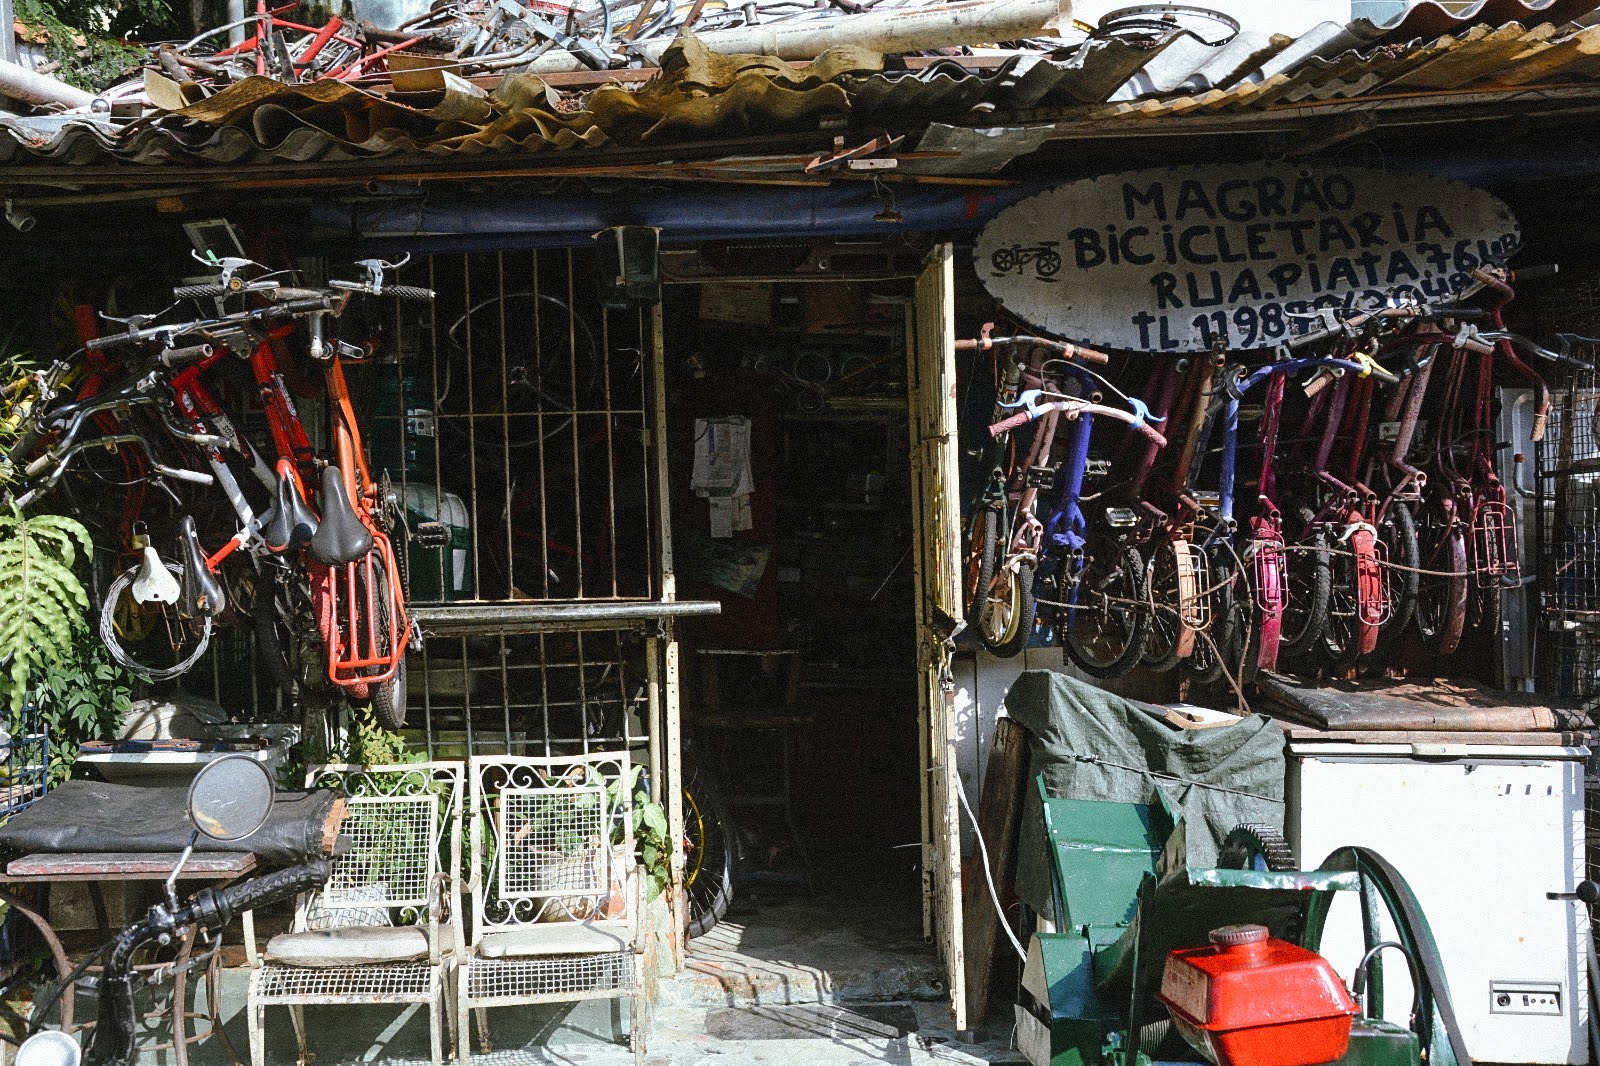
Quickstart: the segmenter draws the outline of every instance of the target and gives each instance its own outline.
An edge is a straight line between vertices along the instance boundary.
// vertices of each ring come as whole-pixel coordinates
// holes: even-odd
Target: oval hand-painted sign
[[[1293,167],[1260,163],[1143,170],[1064,184],[1006,208],[985,227],[977,243],[975,268],[990,292],[1020,319],[1061,338],[1113,348],[1181,352],[1213,348],[1248,349],[1275,346],[1299,328],[1294,317],[1327,307],[1362,305],[1405,293],[1432,303],[1463,288],[1469,271],[1486,262],[1501,262],[1520,246],[1519,225],[1505,204],[1487,192],[1446,179],[1356,167]]]

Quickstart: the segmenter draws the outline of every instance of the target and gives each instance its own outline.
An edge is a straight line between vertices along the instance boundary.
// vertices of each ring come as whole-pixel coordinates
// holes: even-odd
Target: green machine
[[[1217,1061],[1239,1066],[1290,1059],[1233,1057],[1196,1049],[1161,998],[1170,953],[1203,947],[1233,927],[1265,927],[1275,945],[1316,959],[1354,1015],[1354,1007],[1330,967],[1315,953],[1335,893],[1357,893],[1367,935],[1367,951],[1355,975],[1355,993],[1365,999],[1364,1009],[1349,1021],[1349,1039],[1342,1056],[1324,1061],[1301,1040],[1289,1053],[1304,1062],[1334,1061],[1366,1066],[1470,1066],[1432,934],[1408,884],[1386,860],[1368,849],[1341,848],[1316,871],[1295,870],[1291,851],[1272,827],[1244,824],[1226,837],[1216,869],[1188,868],[1185,823],[1165,801],[1149,804],[1051,797],[1038,778],[1052,877],[1052,913],[1042,914],[1028,949],[1016,1009],[1018,1045],[1033,1066],[1136,1066],[1167,1061]],[[1409,1029],[1382,1020],[1382,960],[1386,949],[1403,955],[1415,994]],[[1238,1005],[1271,1021],[1291,1009],[1270,990]],[[1211,985],[1212,1004],[1223,994]]]

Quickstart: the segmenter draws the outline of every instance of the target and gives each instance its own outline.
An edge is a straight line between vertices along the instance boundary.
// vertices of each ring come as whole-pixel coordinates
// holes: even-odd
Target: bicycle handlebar
[[[1064,413],[1069,419],[1076,418],[1085,413],[1112,418],[1134,427],[1162,448],[1167,444],[1166,437],[1136,414],[1083,400],[1069,398],[1037,404],[989,427],[991,438],[995,438],[1053,411]]]
[[[992,324],[987,324],[978,338],[956,340],[954,346],[956,351],[987,350],[996,347],[1041,346],[1055,351],[1062,357],[1102,365],[1108,365],[1111,359],[1107,354],[1088,347],[1041,337],[1024,335],[1005,337],[991,337],[988,331]]]
[[[235,914],[258,908],[320,886],[328,880],[332,869],[327,859],[319,859],[312,862],[266,874],[241,883],[210,891],[210,897],[206,898],[203,892],[197,895],[196,911],[203,911],[202,898],[215,907],[222,927],[226,925]]]

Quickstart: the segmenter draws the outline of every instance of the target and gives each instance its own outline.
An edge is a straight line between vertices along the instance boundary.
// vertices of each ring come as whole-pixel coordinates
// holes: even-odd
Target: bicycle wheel
[[[686,854],[685,885],[689,920],[686,934],[691,938],[702,936],[715,927],[726,914],[734,893],[733,875],[735,852],[732,825],[719,793],[710,781],[696,771],[683,791],[685,847]]]
[[[1242,633],[1235,607],[1234,571],[1227,563],[1213,562],[1209,568],[1209,622],[1205,629],[1196,634],[1192,653],[1183,660],[1183,665],[1202,683],[1213,683],[1233,674],[1238,668]]]
[[[1391,616],[1380,629],[1380,647],[1388,649],[1393,639],[1408,628],[1416,613],[1419,582],[1420,553],[1418,546],[1415,522],[1406,503],[1392,500],[1379,526],[1379,539],[1385,546],[1387,561],[1392,565],[1388,572],[1388,582],[1392,603]]]
[[[1144,593],[1150,606],[1147,610],[1150,619],[1143,664],[1153,670],[1164,672],[1175,668],[1181,660],[1178,650],[1180,624],[1177,557],[1171,543],[1157,545],[1147,566],[1147,575]]]
[[[1061,637],[1067,653],[1084,672],[1101,679],[1124,676],[1141,662],[1150,638],[1150,630],[1144,585],[1146,573],[1143,561],[1136,548],[1128,545],[1115,552],[1116,565],[1108,574],[1092,563],[1080,576],[1075,592],[1076,606],[1067,609]]]
[[[985,591],[992,585],[998,554],[999,531],[1003,516],[999,507],[981,506],[973,511],[968,531],[964,591],[964,607],[967,624],[981,628],[983,615],[987,606]]]
[[[1417,525],[1417,539],[1422,570],[1435,572],[1421,575],[1415,615],[1418,630],[1429,650],[1438,655],[1449,655],[1459,645],[1465,623],[1468,595],[1468,579],[1464,536],[1447,518],[1438,501],[1430,501],[1421,511]]]
[[[401,652],[389,679],[369,685],[370,704],[378,724],[386,730],[397,732],[404,726],[407,708],[407,670],[403,647],[407,637],[400,632]],[[387,570],[379,559],[372,569],[377,647],[380,654],[386,655],[394,650],[390,640],[390,624],[394,611]],[[373,667],[368,672],[376,676],[384,671],[378,667]]]
[[[1034,568],[1025,561],[1014,567],[998,567],[989,586],[979,634],[984,644],[994,655],[1008,658],[1020,653],[1032,635],[1036,611],[1036,603],[1033,591]]]
[[[1353,664],[1359,654],[1360,632],[1359,614],[1361,607],[1358,590],[1358,561],[1354,554],[1352,545],[1347,541],[1329,553],[1330,586],[1325,623],[1322,632],[1322,649],[1327,658],[1338,667]]]
[[[1311,530],[1287,552],[1286,569],[1288,596],[1283,609],[1280,628],[1280,655],[1289,658],[1303,658],[1319,646],[1327,621],[1332,581],[1331,559],[1326,531]]]
[[[303,574],[280,565],[255,571],[251,593],[251,613],[258,655],[267,673],[282,693],[286,704],[296,705],[308,689],[329,687],[324,667],[322,641],[316,629],[310,589]]]
[[[187,672],[207,649],[212,629],[212,618],[204,611],[195,619],[179,618],[175,604],[140,604],[134,601],[130,590],[142,567],[136,565],[124,571],[109,587],[100,612],[99,635],[115,661],[130,671],[143,675],[152,681],[168,680]],[[173,577],[181,580],[182,569],[177,563],[165,562]]]

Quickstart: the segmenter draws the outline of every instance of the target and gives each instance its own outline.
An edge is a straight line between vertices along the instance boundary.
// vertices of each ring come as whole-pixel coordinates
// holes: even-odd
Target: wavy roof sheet
[[[715,55],[688,34],[664,56],[661,74],[640,85],[606,84],[575,97],[562,97],[534,75],[511,75],[490,94],[456,78],[427,98],[384,96],[333,81],[291,86],[260,78],[246,80],[198,103],[124,125],[82,116],[0,120],[0,166],[201,163],[240,167],[389,157],[544,153],[617,146],[646,147],[817,128],[820,121],[839,120],[903,131],[934,122],[925,147],[950,151],[976,140],[947,132],[955,127],[994,125],[1047,115],[1056,122],[1139,123],[1197,114],[1224,114],[1334,101],[1420,96],[1445,91],[1503,92],[1550,84],[1600,88],[1600,27],[1574,24],[1600,7],[1600,0],[1486,0],[1457,14],[1431,2],[1412,7],[1395,23],[1322,24],[1297,38],[1245,33],[1218,47],[1180,35],[1161,40],[1094,39],[1058,56],[1015,55],[996,69],[974,69],[953,58],[915,71],[886,69],[883,57],[853,49],[833,49],[802,69],[768,57]],[[1003,153],[986,149],[970,170],[948,159],[923,168],[941,173],[983,173],[1003,164]],[[972,122],[974,108],[995,121]]]

